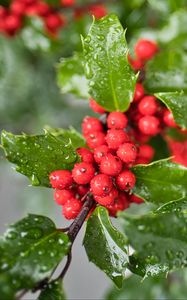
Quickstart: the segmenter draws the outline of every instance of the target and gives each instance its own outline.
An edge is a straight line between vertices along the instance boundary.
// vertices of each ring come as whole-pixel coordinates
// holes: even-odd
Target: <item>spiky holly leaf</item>
[[[110,221],[107,209],[101,206],[96,208],[94,212],[88,220],[87,224],[86,233],[84,239],[84,246],[86,250],[89,260],[95,264],[109,276],[118,287],[122,287],[122,282],[124,278],[126,267],[128,261],[128,257],[126,249],[126,240],[124,236],[117,229],[113,227]]]
[[[9,161],[17,165],[16,170],[22,174],[27,176],[31,181],[32,185],[39,186],[44,186],[49,187],[49,175],[52,171],[62,169],[73,169],[74,163],[78,160],[78,156],[72,144],[71,139],[68,135],[62,139],[55,136],[47,132],[42,135],[28,135],[24,134],[20,135],[16,135],[3,131],[1,137],[1,142],[6,156]]]
[[[87,37],[83,39],[83,45],[85,61],[85,68],[86,76],[89,81],[89,93],[98,103],[108,111],[126,111],[133,99],[134,90],[136,81],[136,76],[132,70],[128,62],[128,49],[125,37],[125,32],[116,15],[110,15],[98,20],[94,20]]]
[[[41,281],[49,277],[55,268],[62,259],[69,251],[71,243],[67,235],[57,229],[54,223],[47,217],[36,215],[28,215],[27,217],[10,226],[4,235],[0,240],[0,281],[5,283],[0,286],[0,292],[2,299],[9,299],[8,297],[11,293],[13,294],[18,291],[24,289],[32,289]]]

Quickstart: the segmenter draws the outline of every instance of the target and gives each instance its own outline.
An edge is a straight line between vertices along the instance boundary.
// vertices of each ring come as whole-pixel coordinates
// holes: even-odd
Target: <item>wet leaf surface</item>
[[[85,70],[86,76],[89,81],[89,93],[99,104],[109,111],[126,111],[133,99],[134,89],[136,80],[136,76],[130,67],[127,59],[128,51],[127,45],[125,37],[125,32],[117,17],[114,15],[110,15],[99,20],[94,20],[94,21],[88,34],[83,40],[83,45],[85,60]]]
[[[112,226],[106,208],[100,206],[96,208],[94,212],[91,216],[88,221],[85,235],[84,240],[84,245],[89,261],[93,262],[96,265],[110,277],[116,285],[116,286],[121,287],[124,278],[126,267],[128,261],[128,257],[126,247],[126,240],[122,233]]]
[[[62,281],[60,280],[56,280],[48,284],[46,288],[42,291],[38,299],[39,300],[64,300],[66,299],[64,291],[62,285]]]

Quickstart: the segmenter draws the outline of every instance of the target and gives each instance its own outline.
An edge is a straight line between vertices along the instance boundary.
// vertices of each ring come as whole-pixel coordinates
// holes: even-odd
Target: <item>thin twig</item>
[[[68,252],[67,260],[66,264],[64,268],[60,274],[57,278],[57,279],[61,279],[62,280],[66,274],[68,270],[72,260],[72,255],[71,248],[69,254]]]

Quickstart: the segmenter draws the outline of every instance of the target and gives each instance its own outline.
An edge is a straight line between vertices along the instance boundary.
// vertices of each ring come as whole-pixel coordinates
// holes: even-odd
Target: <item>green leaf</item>
[[[62,285],[62,281],[60,280],[55,280],[53,281],[47,285],[47,287],[43,290],[39,296],[38,300],[64,300],[66,299]]]
[[[86,142],[83,136],[77,131],[72,127],[68,130],[60,128],[51,128],[48,126],[46,127],[45,127],[47,131],[48,132],[53,135],[57,137],[63,141],[63,140],[68,138],[69,139],[71,140],[71,143],[74,149],[76,149],[80,147],[86,147]]]
[[[186,52],[179,50],[175,50],[173,49],[171,50],[162,51],[157,55],[147,64],[146,71],[146,77],[145,84],[147,91],[151,93],[160,92],[174,92],[178,91],[179,92],[182,90],[187,91],[187,57]]]
[[[186,225],[187,221],[187,217],[186,213],[180,212],[170,212],[166,213],[150,213],[140,217],[133,218],[125,216],[123,219],[123,212],[120,216],[123,221],[125,234],[127,235],[130,245],[135,249],[135,253],[130,258],[130,262],[129,267],[131,271],[142,276],[155,276],[173,270],[187,266],[186,256],[187,258],[187,229]]]
[[[17,165],[16,170],[22,174],[27,176],[31,181],[32,185],[39,186],[39,185],[49,187],[49,175],[52,171],[60,169],[72,169],[78,157],[71,143],[71,141],[68,137],[63,139],[63,140],[48,133],[41,135],[30,136],[25,134],[20,135],[16,135],[3,131],[1,136],[1,140],[7,159],[11,162]]]
[[[27,217],[10,226],[3,236],[0,240],[0,281],[5,281],[6,286],[0,286],[0,292],[2,299],[5,299],[11,290],[15,292],[24,289],[32,289],[39,282],[50,276],[52,272],[69,251],[71,243],[67,235],[57,229],[52,221],[47,217],[36,215],[28,215]]]
[[[109,276],[118,287],[121,287],[128,259],[126,248],[126,240],[122,234],[115,228],[112,225],[109,219],[108,212],[104,207],[98,206],[87,222],[87,226],[85,235],[84,240],[84,246],[86,250],[89,260],[95,264]]]
[[[132,275],[128,278],[124,280],[123,286],[120,290],[114,287],[109,291],[105,298],[107,300],[135,300],[141,300],[146,299],[153,300],[166,299],[164,300],[177,299],[185,299],[187,294],[186,279],[186,275],[183,270],[183,272],[175,272],[174,274],[170,274],[166,277],[150,277],[143,281],[142,282],[140,276]]]
[[[62,58],[60,62],[57,66],[57,81],[62,93],[70,93],[74,94],[79,97],[85,99],[83,98],[88,99],[89,95],[88,90],[88,82],[86,78],[84,73],[83,58],[82,54],[76,53],[75,53],[73,57],[66,58]]]
[[[125,32],[116,15],[110,15],[98,20],[94,20],[93,24],[90,29],[89,33],[86,38],[83,39],[83,44],[85,60],[85,70],[87,78],[89,81],[89,94],[103,107],[109,111],[126,111],[133,99],[134,90],[136,81],[136,76],[130,67],[127,59],[128,51],[127,45],[125,37]]]
[[[136,177],[136,184],[133,190],[134,193],[144,199],[148,202],[151,202],[157,204],[166,203],[170,201],[177,200],[187,195],[187,168],[181,165],[173,163],[168,159],[164,159],[159,161],[156,161],[148,165],[138,165],[132,168],[132,170]]]
[[[170,154],[169,151],[168,147],[166,142],[162,136],[163,135],[157,135],[153,137],[152,137],[149,143],[155,150],[154,158],[153,159],[154,161],[166,158],[168,158]]]
[[[161,100],[168,108],[172,113],[176,123],[183,129],[186,129],[187,127],[187,95],[183,94],[185,93],[172,92],[170,93],[158,93],[154,95]]]

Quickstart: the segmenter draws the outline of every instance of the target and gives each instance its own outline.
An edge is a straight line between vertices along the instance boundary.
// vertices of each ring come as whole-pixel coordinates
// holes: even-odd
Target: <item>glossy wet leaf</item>
[[[83,62],[83,58],[82,54],[76,53],[75,52],[74,56],[66,58],[62,58],[60,62],[57,67],[57,81],[62,93],[70,93],[74,94],[80,98],[83,98],[88,99],[89,96],[88,91],[88,82],[85,76]]]
[[[156,96],[159,99],[163,102],[172,113],[176,123],[178,125],[182,128],[185,129],[187,128],[187,95],[183,93],[173,92],[174,93],[157,93]]]
[[[170,201],[177,200],[187,195],[187,168],[181,165],[174,163],[167,159],[156,161],[148,165],[138,165],[132,168],[132,170],[136,177],[136,182],[135,186],[133,190],[135,194],[146,200],[147,202],[151,202],[157,204],[166,203]]]
[[[27,176],[31,181],[32,185],[39,186],[39,185],[49,187],[49,175],[52,171],[60,169],[72,169],[78,157],[72,145],[71,141],[67,135],[63,140],[48,133],[44,133],[43,135],[28,135],[24,134],[20,135],[16,135],[3,131],[1,137],[1,142],[5,152],[7,159],[11,162],[17,165],[16,170],[22,174]]]
[[[135,300],[141,300],[145,299],[154,300],[166,299],[164,300],[179,299],[185,299],[187,294],[186,279],[186,274],[184,269],[183,271],[170,274],[166,277],[162,276],[158,277],[152,277],[146,278],[143,282],[140,277],[136,275],[132,275],[124,280],[122,289],[117,289],[116,287],[112,287],[105,297],[106,300]]]
[[[32,289],[39,282],[50,276],[50,274],[68,252],[70,247],[70,242],[67,235],[57,229],[54,223],[47,217],[36,215],[28,215],[27,217],[10,226],[0,240],[0,281],[6,280],[8,290],[9,286],[11,290],[15,292],[24,289]],[[2,284],[0,287],[0,292],[2,299],[6,298],[7,292]]]
[[[187,266],[187,259],[186,261],[187,253],[187,218],[186,213],[180,212],[170,212],[166,213],[158,213],[156,214],[152,213],[139,217],[133,218],[121,215],[121,219],[123,220],[124,227],[124,231],[128,238],[130,244],[136,252],[130,258],[129,267],[131,271],[142,276],[155,276],[173,270]]]
[[[40,293],[38,300],[64,300],[66,299],[63,288],[61,280],[54,280],[53,282],[49,283],[45,289]]]
[[[166,142],[162,136],[163,135],[157,135],[153,137],[152,137],[149,142],[150,145],[154,148],[155,152],[153,159],[154,161],[162,159],[167,158],[170,156],[169,150]]]
[[[85,62],[85,71],[87,78],[89,81],[89,93],[99,104],[109,111],[126,111],[128,108],[133,98],[136,77],[129,65],[127,57],[128,53],[127,43],[125,37],[125,32],[116,15],[110,15],[98,20],[94,20],[87,37],[83,39],[83,43]]]
[[[171,201],[165,204],[164,204],[158,208],[157,209],[155,212],[155,214],[158,213],[158,214],[163,213],[161,214],[165,213],[169,213],[171,212],[178,213],[182,211],[183,212],[187,212],[187,197],[174,201]]]
[[[84,138],[77,130],[72,127],[70,127],[70,129],[55,128],[51,128],[48,126],[47,125],[46,129],[48,132],[62,140],[67,139],[67,138],[71,140],[71,143],[74,149],[76,149],[80,147],[86,147],[86,142]]]
[[[160,92],[174,92],[184,90],[182,91],[187,91],[187,57],[186,52],[179,50],[170,49],[172,50],[161,51],[158,55],[147,64],[146,71],[146,77],[145,84],[147,91],[151,93]]]
[[[96,265],[110,277],[116,285],[116,286],[121,287],[125,272],[128,259],[126,248],[126,240],[124,236],[117,229],[113,227],[110,221],[106,208],[100,206],[96,208],[94,212],[88,220],[87,225],[86,231],[84,239],[84,245],[89,261],[93,262]]]

